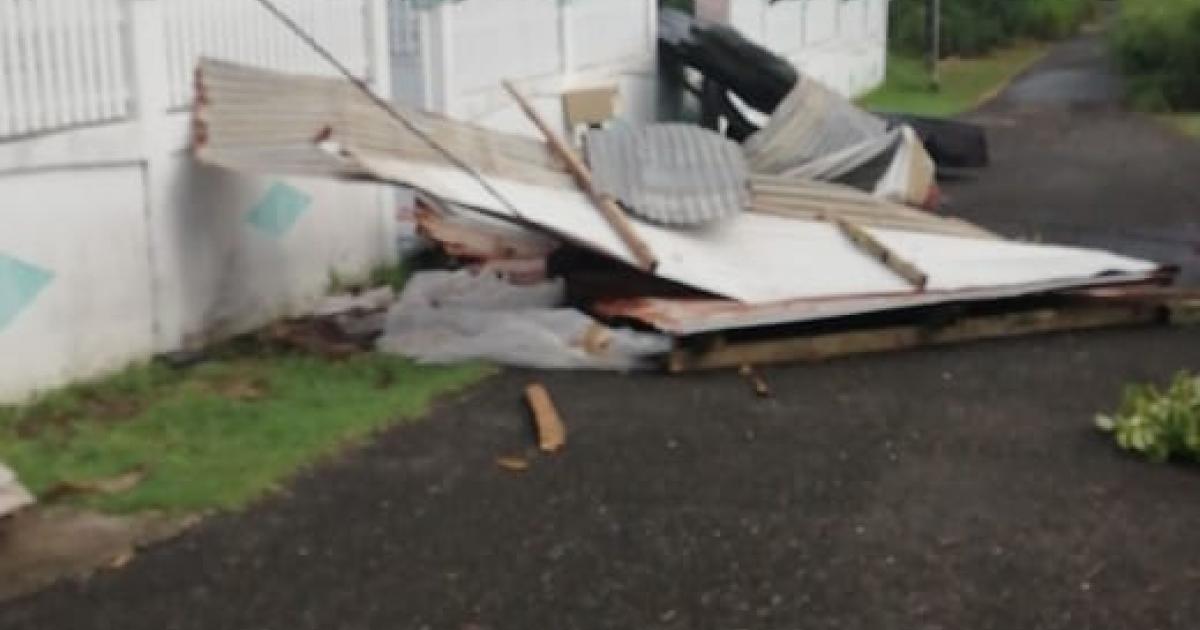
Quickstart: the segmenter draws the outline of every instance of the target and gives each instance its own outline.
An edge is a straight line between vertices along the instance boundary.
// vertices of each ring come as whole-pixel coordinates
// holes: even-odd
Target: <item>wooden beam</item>
[[[669,370],[676,373],[712,369],[736,368],[746,364],[761,365],[794,362],[813,362],[842,357],[972,341],[1078,330],[1151,324],[1162,320],[1162,308],[1137,305],[1089,306],[1037,310],[1015,313],[966,318],[942,327],[912,325],[728,344],[717,348],[701,349],[677,348],[670,357]]]
[[[545,453],[554,453],[562,449],[566,443],[566,429],[547,389],[541,383],[535,383],[527,386],[525,390],[526,399],[532,413],[538,436],[539,448]]]
[[[860,227],[844,219],[836,217],[829,218],[857,248],[869,255],[914,286],[917,290],[923,290],[928,282],[928,276],[909,261],[903,259]]]
[[[579,185],[588,195],[602,215],[633,255],[639,266],[648,272],[652,272],[657,268],[658,261],[648,246],[638,235],[625,213],[612,198],[599,192],[595,186],[591,172],[583,162],[558,134],[554,132],[528,101],[510,81],[504,81],[503,85],[526,115],[541,132],[550,148],[564,163]]]

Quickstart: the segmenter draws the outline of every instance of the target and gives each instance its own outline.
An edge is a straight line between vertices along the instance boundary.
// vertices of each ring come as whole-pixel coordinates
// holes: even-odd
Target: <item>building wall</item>
[[[657,0],[460,0],[422,9],[422,0],[392,0],[392,24],[393,56],[393,82],[397,99],[497,129],[536,136],[537,132],[499,84],[504,80],[514,80],[542,115],[555,124],[562,122],[561,94],[568,89],[616,83],[620,88],[620,110],[625,118],[646,122],[656,119],[657,80],[656,57]]]
[[[861,95],[882,83],[886,69],[887,23],[887,0],[787,0],[771,3],[766,0],[703,0],[704,10],[715,19],[725,16],[725,20],[751,38],[789,59],[804,73],[820,80],[847,97]]]
[[[36,391],[99,375],[157,354],[254,328],[281,315],[299,314],[324,294],[331,275],[360,276],[394,256],[394,203],[390,189],[372,185],[240,174],[197,164],[188,151],[190,71],[200,53],[280,68],[326,74],[330,70],[296,44],[251,1],[205,0],[203,12],[193,0],[0,0],[0,135],[0,402],[22,400]],[[387,89],[386,33],[382,2],[371,0],[283,0],[280,4],[313,30],[360,74]],[[108,52],[100,58],[85,54],[89,45]]]
[[[0,401],[22,400],[33,392],[105,373],[136,360],[253,328],[278,316],[299,313],[322,295],[332,274],[349,278],[395,256],[394,190],[378,186],[233,173],[197,164],[188,153],[191,70],[201,54],[295,71],[328,75],[332,71],[251,1],[230,0],[0,0]],[[656,0],[462,0],[421,9],[422,0],[276,0],[376,89],[418,105],[500,129],[537,134],[498,84],[513,79],[550,121],[561,121],[561,92],[610,82],[620,84],[622,116],[639,122],[657,119]],[[886,0],[792,0],[769,5],[763,0],[707,0],[739,27],[847,93],[861,91],[882,78]]]

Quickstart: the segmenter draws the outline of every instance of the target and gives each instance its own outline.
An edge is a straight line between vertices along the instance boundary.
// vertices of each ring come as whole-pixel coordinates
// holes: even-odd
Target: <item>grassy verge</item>
[[[1200,140],[1200,112],[1193,112],[1191,113],[1180,113],[1163,115],[1163,120],[1184,134]]]
[[[950,116],[971,110],[1003,88],[1009,81],[1043,55],[1047,48],[1045,43],[1023,43],[979,58],[944,60],[940,68],[941,89],[935,92],[930,89],[930,81],[922,60],[915,56],[893,53],[889,56],[887,75],[884,85],[859,100],[863,106],[876,110],[938,116]]]
[[[144,481],[128,492],[78,499],[93,508],[122,512],[153,508],[174,512],[237,508],[277,486],[302,467],[364,438],[387,425],[421,415],[436,396],[461,388],[483,376],[488,369],[477,365],[438,368],[417,366],[400,358],[364,354],[339,363],[304,355],[255,352],[229,351],[226,356],[183,371],[156,364],[134,368],[100,382],[69,387],[24,408],[0,408],[0,455],[36,494],[62,481],[92,481],[140,467],[148,472]]]

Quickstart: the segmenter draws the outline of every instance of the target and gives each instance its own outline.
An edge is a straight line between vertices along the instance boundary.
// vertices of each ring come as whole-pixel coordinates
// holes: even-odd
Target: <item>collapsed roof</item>
[[[758,173],[746,177],[746,194],[713,196],[733,205],[721,219],[683,228],[652,223],[632,214],[631,223],[660,260],[655,275],[715,297],[769,309],[783,306],[787,317],[803,318],[806,303],[815,317],[830,312],[883,310],[916,303],[925,304],[1148,279],[1159,269],[1155,263],[1090,249],[1006,241],[965,222],[909,208],[845,186],[794,177]],[[400,114],[462,163],[454,164],[345,81],[285,74],[206,59],[198,69],[195,151],[199,160],[239,170],[360,179],[411,186],[444,203],[460,205],[634,266],[634,257],[542,142],[398,106]],[[847,237],[843,224],[851,224],[874,246],[920,270],[926,280],[918,287]]]

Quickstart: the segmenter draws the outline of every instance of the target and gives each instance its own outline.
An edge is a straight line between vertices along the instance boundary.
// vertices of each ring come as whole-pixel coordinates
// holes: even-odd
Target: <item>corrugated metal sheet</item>
[[[660,224],[688,226],[712,222],[738,214],[749,205],[748,169],[739,145],[713,132],[695,125],[675,124],[661,124],[642,127],[621,125],[588,131],[586,141],[586,154],[598,189],[618,200],[633,214]]]
[[[322,149],[319,139],[333,137],[361,149],[379,151],[420,162],[450,166],[446,159],[342,79],[285,74],[213,59],[201,59],[197,74],[194,145],[197,156],[204,161],[234,169],[348,177],[370,176]],[[502,133],[395,104],[404,117],[479,172],[545,186],[575,188],[575,184],[543,142],[520,136]]]
[[[869,142],[887,134],[887,125],[885,121],[861,109],[815,80],[808,77],[802,77],[793,90],[774,112],[766,126],[748,139],[744,146],[751,168],[756,172],[780,174],[818,159],[848,150],[860,144],[865,149],[854,153],[860,164],[873,157],[872,150],[876,153],[887,150],[890,144]]]
[[[999,239],[997,235],[961,219],[937,215],[931,212],[887,201],[850,187],[811,180],[802,180],[790,177],[763,175],[751,175],[751,211],[801,219],[849,221],[861,226],[899,229],[908,231],[986,239]]]

